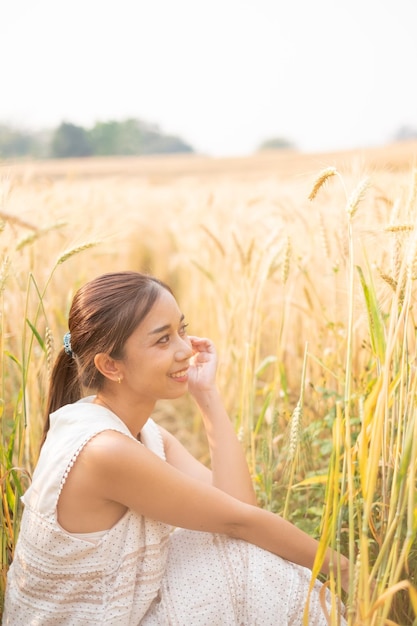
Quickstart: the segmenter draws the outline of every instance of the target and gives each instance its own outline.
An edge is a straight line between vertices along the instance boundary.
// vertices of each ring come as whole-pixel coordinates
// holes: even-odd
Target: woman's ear
[[[94,358],[94,363],[97,369],[103,376],[112,381],[116,382],[120,381],[121,376],[117,361],[105,353],[97,353]]]

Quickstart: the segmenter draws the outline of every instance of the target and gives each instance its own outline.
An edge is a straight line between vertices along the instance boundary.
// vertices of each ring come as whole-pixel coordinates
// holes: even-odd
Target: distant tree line
[[[99,156],[127,156],[194,152],[193,148],[179,137],[163,133],[157,125],[147,123],[138,119],[131,118],[120,121],[113,120],[95,123],[90,129],[65,121],[53,129],[41,131],[25,131],[0,122],[0,159],[27,157],[38,158],[61,158]],[[284,137],[274,137],[266,140],[258,146],[257,151],[295,149],[295,144]],[[390,141],[403,141],[417,138],[417,129],[410,126],[401,126]]]
[[[5,124],[0,124],[0,157],[5,159],[22,157],[45,158],[61,158],[99,156],[126,156],[194,152],[193,148],[179,137],[161,132],[158,126],[147,123],[137,119],[128,119],[121,121],[114,121],[98,122],[90,128],[86,128],[64,121],[57,127],[49,131],[35,132],[18,129]]]
[[[283,137],[276,137],[265,140],[258,146],[258,151],[283,150],[291,149],[295,149],[295,145],[289,140]]]

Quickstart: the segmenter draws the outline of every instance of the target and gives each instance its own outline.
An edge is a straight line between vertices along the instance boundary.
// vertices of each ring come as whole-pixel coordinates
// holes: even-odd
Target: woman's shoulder
[[[102,433],[110,444],[113,437],[119,441],[118,445],[129,442],[124,438],[117,438],[116,433],[124,435],[131,441],[138,442],[137,438],[133,435],[125,423],[115,413],[103,406],[94,403],[95,396],[88,396],[74,403],[63,406],[50,416],[50,429],[44,445],[46,449],[51,448],[56,456],[57,447],[63,446],[73,453],[84,447],[87,442],[101,434]],[[165,460],[164,444],[160,429],[150,416],[140,431],[140,443]]]
[[[73,404],[66,405],[51,414],[50,427],[39,457],[33,476],[31,484],[24,497],[24,502],[46,514],[54,512],[58,495],[72,466],[87,443],[104,431],[116,431],[126,440],[134,438],[123,422],[108,410],[93,403],[91,396]]]

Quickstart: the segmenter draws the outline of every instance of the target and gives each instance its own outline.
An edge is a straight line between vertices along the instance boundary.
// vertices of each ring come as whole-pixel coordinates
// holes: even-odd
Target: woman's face
[[[125,344],[123,357],[119,363],[124,390],[128,390],[139,400],[155,402],[159,399],[173,399],[181,396],[187,391],[189,360],[193,354],[190,341],[187,336],[184,318],[174,297],[166,289],[161,289],[160,294],[149,313],[128,339]]]

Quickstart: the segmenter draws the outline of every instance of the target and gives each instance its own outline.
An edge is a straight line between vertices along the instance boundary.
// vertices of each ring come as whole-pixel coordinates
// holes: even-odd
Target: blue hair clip
[[[64,336],[63,340],[65,353],[72,358],[74,354],[71,347],[71,336],[70,332],[67,332]]]

